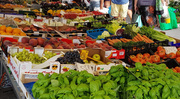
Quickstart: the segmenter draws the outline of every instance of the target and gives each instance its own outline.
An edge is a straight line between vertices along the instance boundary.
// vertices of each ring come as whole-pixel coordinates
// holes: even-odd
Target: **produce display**
[[[84,63],[82,59],[80,59],[80,55],[78,51],[69,51],[65,53],[64,57],[60,57],[55,61],[58,61],[62,64],[69,64],[67,63],[71,64],[75,64],[75,62],[82,63]]]
[[[44,62],[48,59],[56,55],[56,53],[49,52],[45,52],[44,56],[42,57],[41,57],[37,54],[31,53],[24,49],[22,49],[24,50],[18,53],[15,53],[11,56],[15,57],[20,61],[30,61],[34,64],[39,64]]]
[[[89,11],[85,3],[76,2],[68,3],[67,1],[63,2],[41,2],[41,9],[29,9],[32,11],[15,11],[13,12],[24,15],[12,15],[7,17],[5,12],[0,21],[0,43],[3,53],[3,58],[7,64],[13,75],[24,93],[26,98],[29,98],[29,94],[32,90],[32,94],[35,99],[179,99],[180,95],[180,49],[178,43],[178,41],[168,36],[161,32],[154,30],[154,27],[138,27],[136,23],[127,23],[111,17],[109,14],[104,14],[98,11]],[[21,5],[2,3],[0,6],[1,10],[8,11],[17,8],[16,10],[21,9],[26,10],[27,8]],[[33,82],[31,81],[35,81],[32,87],[31,91],[25,87],[25,83]],[[178,14],[178,10],[176,10],[176,14]],[[33,64],[29,64],[30,61]]]
[[[18,28],[6,27],[5,25],[1,25],[3,26],[0,26],[0,35],[8,35],[21,36],[25,36],[27,35]]]
[[[166,35],[158,31],[157,31],[150,27],[147,27],[143,26],[142,28],[141,26],[139,33],[142,35],[146,35],[146,36],[155,40],[162,41],[166,40],[166,39],[170,41],[171,42],[175,42],[175,40],[173,38],[169,37]]]

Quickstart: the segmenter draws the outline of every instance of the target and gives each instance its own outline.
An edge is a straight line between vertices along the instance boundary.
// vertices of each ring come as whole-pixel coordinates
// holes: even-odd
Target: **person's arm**
[[[134,0],[134,9],[136,12],[137,8],[137,4],[138,0]]]
[[[104,1],[105,0],[100,0],[100,9],[103,9]]]

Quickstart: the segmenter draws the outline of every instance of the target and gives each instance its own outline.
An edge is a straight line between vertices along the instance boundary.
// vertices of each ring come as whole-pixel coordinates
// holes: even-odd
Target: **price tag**
[[[119,55],[124,55],[124,52],[120,52]]]
[[[73,39],[73,43],[77,43],[80,44],[81,42],[80,43],[79,39]]]
[[[125,68],[126,67],[126,63],[122,62],[122,64]],[[127,69],[128,69],[128,68],[127,67]]]
[[[82,36],[82,34],[80,33],[78,33],[77,36]]]
[[[57,17],[54,17],[54,20],[59,20],[61,18]]]
[[[29,22],[30,22],[30,19],[28,18],[24,19]]]
[[[48,19],[44,19],[44,23],[45,23],[49,24],[49,20]]]
[[[37,77],[38,75],[26,74],[25,73],[25,78],[28,79],[37,79]]]
[[[34,35],[39,35],[39,33],[40,32],[36,31],[35,30]]]
[[[100,40],[96,40],[96,43],[104,43]]]
[[[37,19],[41,19],[41,17],[39,16],[37,16]]]
[[[118,55],[115,53],[111,55],[114,57],[116,57]]]
[[[177,52],[177,48],[174,46],[169,46],[171,47],[167,46],[162,47],[165,49],[166,54],[172,53],[176,53]]]

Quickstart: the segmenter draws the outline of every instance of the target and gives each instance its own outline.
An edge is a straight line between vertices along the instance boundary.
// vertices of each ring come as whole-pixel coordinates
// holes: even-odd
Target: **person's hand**
[[[137,5],[134,5],[134,11],[137,11]]]

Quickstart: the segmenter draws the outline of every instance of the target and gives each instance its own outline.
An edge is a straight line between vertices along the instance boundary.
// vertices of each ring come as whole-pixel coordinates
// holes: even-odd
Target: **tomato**
[[[176,56],[179,57],[180,57],[180,50],[179,50],[176,52]]]
[[[145,64],[147,62],[143,59],[139,59],[141,64]]]
[[[165,55],[165,50],[161,49],[158,51],[158,55],[161,57],[159,58],[163,58]]]
[[[153,62],[153,55],[151,55],[149,59]]]
[[[157,52],[158,51],[162,49],[165,49],[161,46],[158,46],[157,48]]]
[[[167,56],[167,58],[173,59],[176,58],[176,54],[172,53],[169,53]]]
[[[146,61],[147,62],[153,63],[152,62],[151,58],[147,58]]]
[[[180,72],[180,68],[179,68],[175,71]]]
[[[133,60],[131,59],[136,58],[136,56],[134,55],[130,55],[130,59]]]
[[[166,69],[169,69],[167,66]]]
[[[175,66],[177,67],[173,68],[177,70],[179,67]]]
[[[139,53],[135,56],[139,59],[142,59],[143,57],[144,56],[140,53]]]
[[[160,62],[160,56],[158,55],[154,55],[152,56],[152,60],[155,64],[156,63]]]
[[[154,54],[157,55],[159,55],[157,50]]]
[[[172,71],[177,73],[176,69],[172,69],[174,70]]]
[[[180,57],[177,57],[176,60],[179,64],[180,62]]]
[[[146,57],[150,57],[150,54],[148,53],[144,53],[143,56]]]
[[[177,50],[180,50],[180,47],[178,47]]]
[[[132,61],[136,62],[140,62],[141,61],[137,58],[133,58]]]

